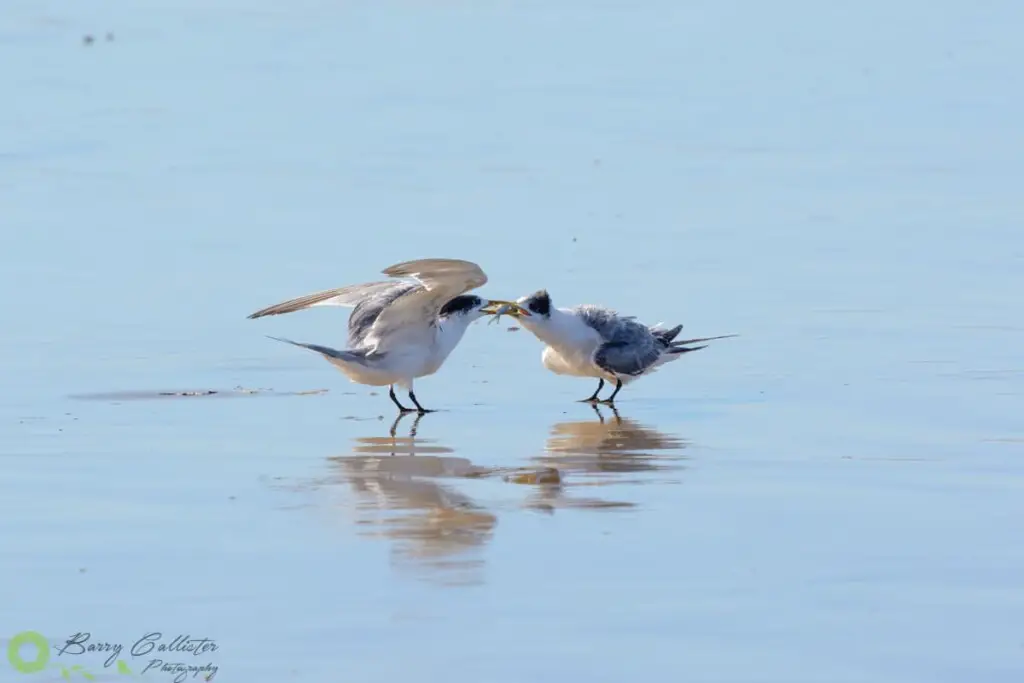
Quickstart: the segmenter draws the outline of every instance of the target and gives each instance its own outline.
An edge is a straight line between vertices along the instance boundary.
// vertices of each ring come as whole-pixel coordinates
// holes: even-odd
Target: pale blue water
[[[1020,681],[1024,675],[1024,322],[1022,22],[1024,7],[1015,2],[681,3],[250,2],[74,5],[8,0],[0,11],[0,287],[5,294],[0,401],[0,641],[31,628],[59,643],[78,631],[127,646],[150,631],[216,639],[215,654],[178,660],[220,666],[215,681],[690,681],[779,683]],[[388,264],[429,255],[474,259],[491,277],[481,294],[507,299],[546,286],[557,304],[606,303],[650,322],[684,323],[690,336],[739,333],[622,390],[616,418],[578,403],[594,385],[546,373],[531,335],[477,322],[440,374],[416,383],[420,401],[445,412],[403,420],[389,438],[393,409],[384,394],[352,384],[317,357],[263,335],[340,344],[346,313],[320,310],[249,322],[251,311],[302,293],[378,278]],[[81,394],[241,387],[294,393],[232,397],[80,399]],[[504,480],[525,468],[558,467],[562,488]],[[59,667],[21,675],[0,658],[0,681],[61,680]],[[51,658],[102,672],[103,654]]]

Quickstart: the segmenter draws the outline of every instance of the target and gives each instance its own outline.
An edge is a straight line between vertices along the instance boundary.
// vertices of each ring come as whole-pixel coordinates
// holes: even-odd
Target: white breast
[[[523,324],[539,339],[547,345],[542,355],[542,362],[547,369],[558,374],[592,377],[600,377],[604,373],[592,363],[592,355],[603,340],[597,332],[574,315],[556,309],[548,320],[541,324],[528,324],[524,318]]]
[[[547,345],[542,353],[542,363],[548,370],[556,374],[562,375],[583,376],[594,376],[593,364],[589,362],[589,359],[583,359],[578,356],[565,357],[557,349]]]

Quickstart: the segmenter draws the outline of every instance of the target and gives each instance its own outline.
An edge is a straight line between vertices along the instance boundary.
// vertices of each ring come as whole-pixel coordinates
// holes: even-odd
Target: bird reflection
[[[408,437],[397,437],[397,428],[410,413],[400,413],[393,422],[389,430],[390,437],[359,437],[355,439],[358,445],[353,449],[356,453],[396,455],[400,449],[408,455],[414,455],[418,453],[451,453],[452,449],[441,446],[430,446],[428,440],[417,440],[417,434],[419,423],[426,414],[416,414],[410,426]]]
[[[468,459],[443,455],[454,452],[449,448],[415,436],[423,415],[415,415],[408,437],[396,437],[395,433],[403,415],[391,426],[391,437],[362,437],[357,439],[352,454],[327,458],[331,467],[356,494],[355,515],[361,534],[393,540],[392,561],[397,568],[411,570],[442,583],[479,583],[483,563],[477,555],[492,536],[497,517],[465,494],[436,480],[444,478],[473,478],[488,475],[488,470],[475,466]]]
[[[614,406],[610,407],[610,415],[606,416],[596,405],[591,405],[598,420],[560,422],[552,426],[544,454],[532,459],[544,466],[559,469],[563,479],[572,481],[575,487],[633,483],[665,482],[664,478],[653,479],[642,475],[683,469],[685,441],[621,416]],[[540,487],[527,503],[528,507],[549,512],[559,507],[633,507],[633,503],[570,496],[566,486]],[[627,479],[621,475],[634,475]]]
[[[552,426],[545,454],[534,459],[548,465],[557,466],[564,471],[593,474],[636,473],[681,469],[681,461],[688,459],[681,452],[687,445],[684,440],[643,425],[631,419],[623,419],[615,407],[611,408],[612,419],[608,419],[596,405],[591,405],[599,420],[562,422]]]
[[[453,449],[417,434],[425,415],[415,414],[405,436],[397,435],[408,414],[399,415],[385,435],[356,437],[349,453],[326,458],[330,472],[313,485],[322,490],[337,491],[337,484],[343,484],[354,494],[341,496],[343,509],[351,512],[358,534],[390,541],[392,566],[430,581],[450,585],[481,584],[484,576],[483,553],[494,534],[498,510],[508,511],[509,498],[503,492],[513,491],[514,506],[550,513],[566,508],[600,509],[633,508],[637,503],[600,497],[601,492],[622,491],[607,486],[666,481],[666,472],[683,468],[685,441],[621,416],[613,406],[608,413],[592,405],[597,419],[554,423],[550,428],[544,453],[531,459],[533,463],[514,462],[505,467],[479,467],[466,458],[455,456]],[[481,478],[489,480],[488,490],[499,494],[483,504],[467,493]],[[495,489],[503,483],[513,489]]]

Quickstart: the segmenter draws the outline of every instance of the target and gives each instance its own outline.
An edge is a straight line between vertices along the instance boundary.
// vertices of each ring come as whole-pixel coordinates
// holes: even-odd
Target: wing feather
[[[481,286],[487,282],[487,276],[477,264],[463,260],[430,258],[399,263],[384,269],[383,274],[393,277],[411,277],[421,284],[423,289],[416,289],[398,299],[379,314],[374,322],[372,331],[376,335],[384,335],[389,331],[405,326],[421,324],[433,324],[440,312],[441,307],[451,299]]]
[[[337,306],[356,307],[349,321],[350,343],[357,345],[366,343],[370,336],[382,337],[395,329],[433,325],[443,305],[453,298],[485,284],[488,278],[477,264],[465,260],[430,258],[402,262],[388,267],[382,273],[392,278],[409,278],[359,284],[317,292],[292,299],[264,308],[250,315],[249,319],[289,313],[317,306]]]
[[[635,376],[641,374],[658,360],[662,351],[653,336],[649,335],[639,335],[631,339],[622,339],[604,343],[595,350],[593,358],[597,366],[613,374]]]
[[[317,292],[292,299],[264,308],[248,316],[248,320],[266,316],[284,314],[316,306],[335,306],[352,307],[357,305],[366,298],[381,294],[385,291],[395,287],[396,281],[384,281],[354,285]]]

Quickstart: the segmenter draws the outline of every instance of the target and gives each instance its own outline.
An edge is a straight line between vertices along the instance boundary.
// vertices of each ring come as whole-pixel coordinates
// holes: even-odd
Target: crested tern
[[[469,325],[483,316],[510,311],[529,317],[529,313],[520,311],[514,302],[484,299],[466,293],[485,284],[489,279],[477,264],[464,260],[429,258],[399,263],[382,270],[383,274],[393,278],[410,278],[360,284],[308,294],[260,310],[247,317],[251,319],[283,314],[318,306],[353,307],[348,323],[347,348],[340,350],[317,344],[302,343],[275,337],[271,338],[318,352],[353,382],[373,386],[389,385],[389,396],[402,413],[413,411],[401,405],[395,394],[395,384],[405,389],[419,413],[433,412],[422,407],[414,392],[414,379],[436,373],[460,341]]]
[[[592,395],[581,402],[614,404],[614,399],[623,386],[654,372],[663,365],[679,358],[682,354],[704,348],[693,344],[738,336],[734,334],[675,341],[683,325],[664,330],[660,325],[648,326],[637,321],[634,316],[624,316],[607,308],[586,304],[568,308],[553,308],[550,295],[545,289],[516,300],[516,306],[500,306],[495,313],[511,315],[545,344],[541,361],[548,370],[560,375],[598,378],[600,383]],[[606,381],[615,383],[615,389],[607,399],[599,400],[598,396]]]

